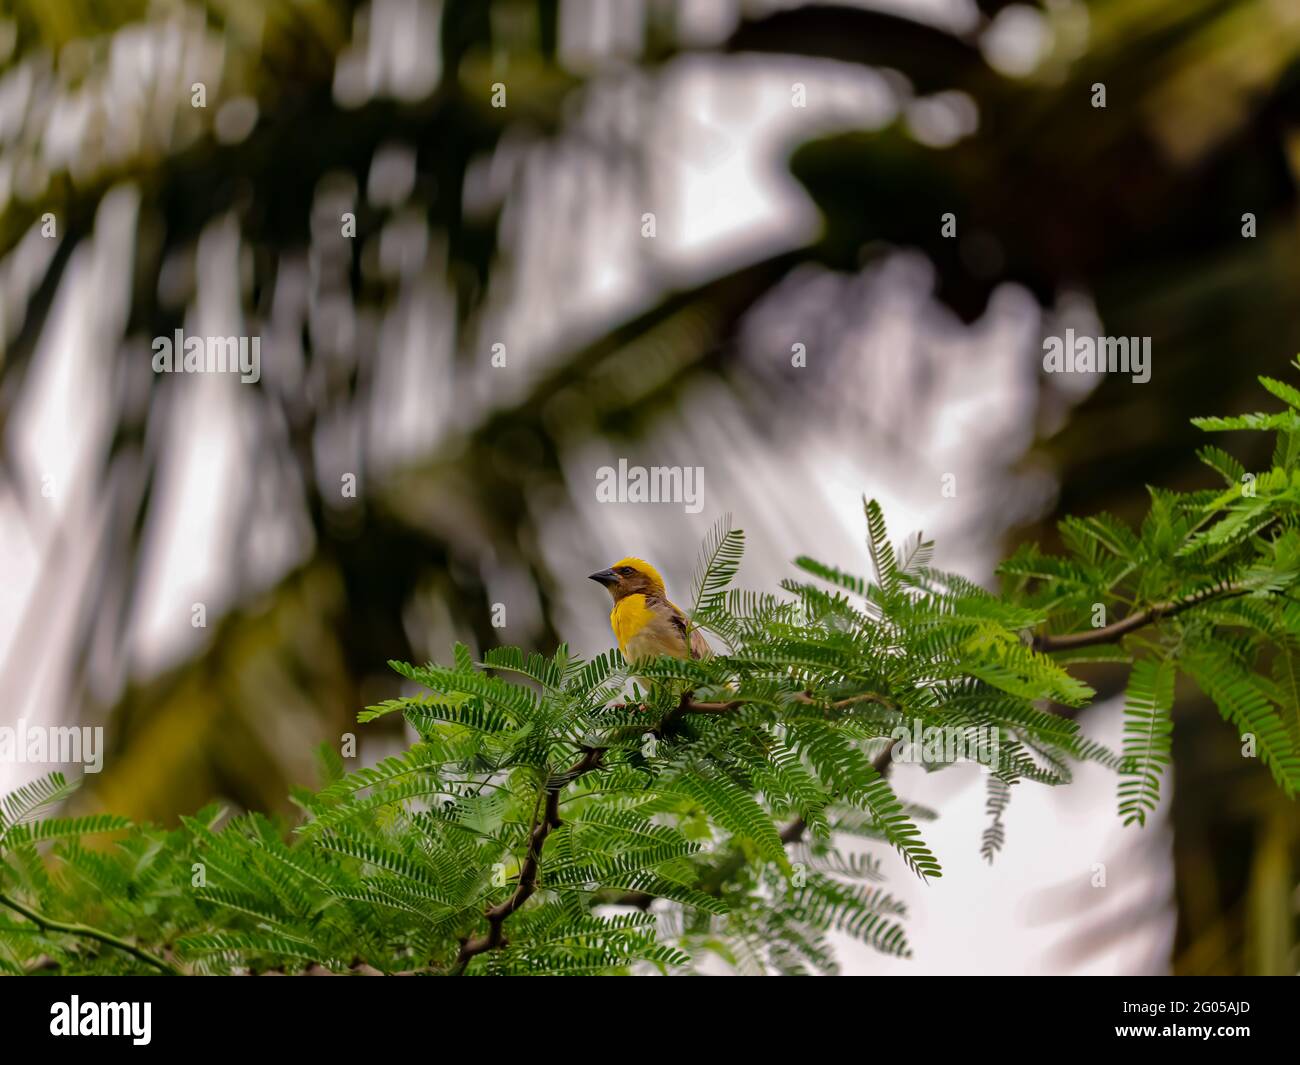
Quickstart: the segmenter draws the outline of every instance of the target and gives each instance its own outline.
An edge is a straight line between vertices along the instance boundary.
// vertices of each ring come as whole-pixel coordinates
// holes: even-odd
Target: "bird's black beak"
[[[589,579],[608,587],[618,583],[620,578],[611,568],[589,575]]]

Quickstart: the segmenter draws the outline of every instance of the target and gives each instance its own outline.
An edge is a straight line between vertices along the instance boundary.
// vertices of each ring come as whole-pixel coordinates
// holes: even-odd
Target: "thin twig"
[[[549,779],[538,796],[545,795],[545,812],[529,833],[528,847],[515,890],[506,900],[485,910],[490,929],[484,935],[463,940],[452,973],[460,975],[473,957],[505,945],[503,926],[506,919],[526,903],[536,890],[542,850],[551,831],[560,826],[559,795],[569,783],[599,765],[604,752],[596,748],[585,748],[583,758],[562,773]]]
[[[746,863],[744,854],[737,849],[719,866],[712,879],[715,888],[720,890],[720,885]],[[611,904],[634,907],[647,911],[656,899],[654,895],[641,891],[629,891],[620,894],[610,900]],[[797,817],[780,830],[779,837],[783,844],[788,845],[801,842],[808,826],[802,817]],[[887,774],[893,762],[892,755],[896,743],[891,742],[872,759],[872,765],[882,776]]]
[[[28,919],[45,931],[50,931],[92,939],[127,953],[167,975],[182,975],[177,969],[158,957],[122,939],[90,926],[61,922],[45,916],[5,894],[0,892],[0,904],[12,909]]]
[[[1086,631],[1057,635],[1041,633],[1034,636],[1031,645],[1035,650],[1047,653],[1117,642],[1126,635],[1143,627],[1174,616],[1209,601],[1219,601],[1245,595],[1249,590],[1231,585],[1204,590],[1177,602],[1157,604],[1102,627]]]
[[[801,840],[807,827],[806,822],[800,816],[783,828],[780,834],[781,841],[785,844],[797,843]],[[888,775],[889,770],[893,763],[893,753],[896,746],[896,742],[890,742],[883,750],[873,757],[871,764],[875,770],[883,776]]]

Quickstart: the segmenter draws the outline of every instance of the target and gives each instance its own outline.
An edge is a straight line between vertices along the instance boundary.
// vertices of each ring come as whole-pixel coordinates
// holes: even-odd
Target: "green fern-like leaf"
[[[730,513],[716,523],[704,541],[692,580],[692,606],[690,617],[714,611],[719,607],[738,570],[743,557],[744,545],[744,532],[733,528]]]
[[[1173,724],[1170,716],[1173,704],[1176,669],[1170,661],[1145,658],[1137,661],[1132,668],[1124,702],[1124,737],[1123,753],[1129,764],[1118,785],[1120,815],[1126,824],[1145,825],[1147,816],[1154,811],[1158,803],[1161,777],[1171,758]]]

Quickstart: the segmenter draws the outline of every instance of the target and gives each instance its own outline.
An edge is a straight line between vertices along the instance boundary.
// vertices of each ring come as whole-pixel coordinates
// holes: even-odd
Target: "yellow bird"
[[[663,579],[654,567],[642,560],[629,557],[616,562],[609,568],[590,575],[591,579],[605,586],[615,602],[610,618],[612,629],[624,657],[630,662],[668,655],[681,659],[710,657],[711,649],[699,630],[690,627],[685,614],[667,598]]]

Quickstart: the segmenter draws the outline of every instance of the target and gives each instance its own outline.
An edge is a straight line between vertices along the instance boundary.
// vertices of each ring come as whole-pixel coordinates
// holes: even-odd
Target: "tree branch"
[[[780,838],[783,843],[789,844],[801,841],[807,825],[802,818],[797,818],[780,831]],[[882,776],[886,776],[893,762],[892,755],[896,744],[891,742],[872,759],[872,765]]]
[[[1129,633],[1212,600],[1222,600],[1247,594],[1247,590],[1233,584],[1209,589],[1173,603],[1158,604],[1102,628],[1075,633],[1056,635],[1041,633],[1034,636],[1032,645],[1035,650],[1049,652],[1116,642]],[[683,714],[726,714],[746,704],[744,699],[721,702],[696,702],[687,691],[672,716]],[[878,693],[866,692],[828,703],[830,709],[843,709],[858,703],[869,702],[898,710],[897,703]],[[624,892],[611,901],[615,904],[648,909],[656,897],[644,892]],[[796,818],[779,832],[780,840],[787,845],[801,841],[807,827],[802,818]],[[890,743],[872,759],[873,767],[884,776],[889,772],[895,744]],[[719,867],[726,874],[736,872],[744,860],[733,855]],[[820,705],[812,695],[803,691],[794,697],[795,702],[812,705]],[[1077,711],[1073,708],[1060,708],[1063,716],[1073,717]]]
[[[47,917],[17,901],[4,893],[0,893],[0,904],[14,910],[44,930],[92,939],[129,954],[166,975],[182,975],[179,971],[160,958],[130,943],[111,934],[89,926],[58,921]]]
[[[460,975],[472,958],[482,953],[505,945],[503,922],[535,894],[542,850],[551,831],[560,826],[559,807],[560,794],[569,783],[598,766],[604,751],[596,748],[584,748],[584,756],[562,773],[549,779],[544,787],[545,809],[540,819],[531,830],[526,854],[515,890],[508,899],[484,911],[490,927],[485,935],[464,939],[451,973]]]
[[[1080,632],[1056,635],[1044,633],[1035,634],[1031,643],[1034,650],[1047,653],[1117,642],[1128,634],[1163,619],[1172,617],[1206,602],[1234,598],[1247,594],[1247,590],[1234,585],[1226,585],[1204,590],[1179,601],[1154,605],[1103,627]]]
[[[693,700],[691,692],[686,692],[675,712],[679,714],[723,714],[731,712],[746,704],[747,700],[739,699],[717,702],[700,702]],[[868,702],[897,710],[897,704],[886,696],[873,692],[863,692],[828,704],[830,709],[843,709],[859,703]],[[810,693],[800,692],[795,694],[793,701],[808,705],[822,705]]]
[[[722,883],[741,869],[745,862],[744,854],[737,849],[719,866],[713,878],[713,884],[703,890],[717,893]],[[620,894],[609,900],[612,905],[632,906],[647,911],[657,897],[643,891],[628,891]],[[789,845],[801,841],[808,825],[802,817],[797,817],[778,832],[782,844]],[[892,762],[892,755],[895,745],[892,741],[872,759],[872,766],[883,775],[887,774]],[[851,699],[841,701],[849,703],[860,700]]]

